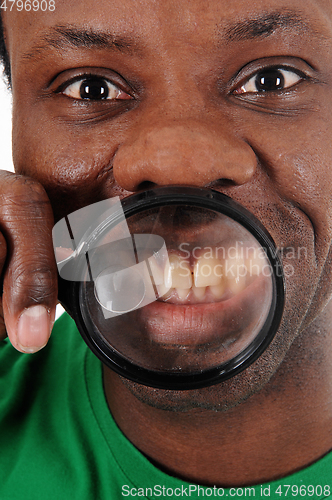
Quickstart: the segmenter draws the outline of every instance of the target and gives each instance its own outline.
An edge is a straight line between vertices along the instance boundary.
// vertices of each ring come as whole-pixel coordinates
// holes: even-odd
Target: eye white
[[[97,81],[103,86],[105,87],[104,97],[102,92],[100,97],[94,99],[98,100],[106,99],[110,100],[118,98],[121,94],[125,94],[121,90],[110,82],[105,79],[91,77],[93,78],[83,78],[72,83],[67,86],[62,92],[66,95],[72,98],[80,100],[85,99],[89,99],[88,97],[82,97],[82,86],[84,90],[84,83],[86,83],[86,91],[92,81],[96,82]],[[91,101],[93,98],[92,96],[90,97]]]
[[[275,70],[282,75],[284,81],[283,84],[282,89],[290,88],[300,81],[303,78],[296,73],[290,70],[281,69],[280,67]],[[257,78],[259,74],[264,75],[264,71],[259,72],[261,73],[256,74],[252,77],[239,89],[238,93],[257,93],[262,91],[257,88]]]

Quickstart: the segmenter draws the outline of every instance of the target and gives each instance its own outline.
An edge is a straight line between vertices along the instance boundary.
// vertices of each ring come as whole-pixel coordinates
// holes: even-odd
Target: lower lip
[[[165,346],[196,346],[209,343],[228,344],[240,343],[249,344],[258,333],[265,320],[270,307],[272,294],[271,279],[261,275],[242,292],[231,298],[221,302],[198,304],[191,305],[171,304],[159,301],[151,303],[140,310],[137,320],[143,327],[150,341]]]

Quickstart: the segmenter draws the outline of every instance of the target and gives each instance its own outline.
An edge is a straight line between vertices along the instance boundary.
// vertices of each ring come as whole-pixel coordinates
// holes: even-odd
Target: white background
[[[5,170],[13,171],[12,154],[11,127],[11,96],[10,92],[7,88],[2,78],[0,78],[0,159],[1,163],[0,165],[0,169]],[[57,317],[62,314],[63,310],[59,304],[57,307]]]

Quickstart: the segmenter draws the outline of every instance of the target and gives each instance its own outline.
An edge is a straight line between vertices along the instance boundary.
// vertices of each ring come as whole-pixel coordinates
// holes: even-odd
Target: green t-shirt
[[[48,346],[37,354],[32,355],[17,353],[6,340],[0,347],[1,436],[0,441],[0,500],[116,500],[136,498],[160,499],[171,498],[273,498],[325,498],[332,495],[332,453],[326,456],[312,466],[285,479],[252,488],[202,488],[167,475],[156,468],[129,442],[116,425],[109,411],[103,390],[101,363],[90,351],[81,339],[72,320],[65,313],[56,323]]]

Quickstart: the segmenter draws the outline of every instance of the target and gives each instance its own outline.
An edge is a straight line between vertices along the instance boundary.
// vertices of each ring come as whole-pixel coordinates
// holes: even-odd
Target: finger
[[[5,324],[3,314],[2,299],[0,299],[0,341],[4,340],[7,336],[7,333]]]
[[[6,242],[4,237],[0,232],[0,277],[2,274],[6,258],[7,251],[7,247]],[[0,341],[2,341],[7,335],[4,319],[3,312],[2,302],[2,298],[0,298]],[[1,281],[0,288],[0,295],[2,295],[2,283]]]
[[[53,214],[49,200],[43,187],[38,183],[28,178],[8,173],[0,172],[0,226],[7,243],[7,258],[3,284],[3,309],[4,319],[8,335],[13,346],[17,349],[24,352],[35,352],[44,346],[48,341],[54,321],[57,298],[57,274],[52,241]]]

